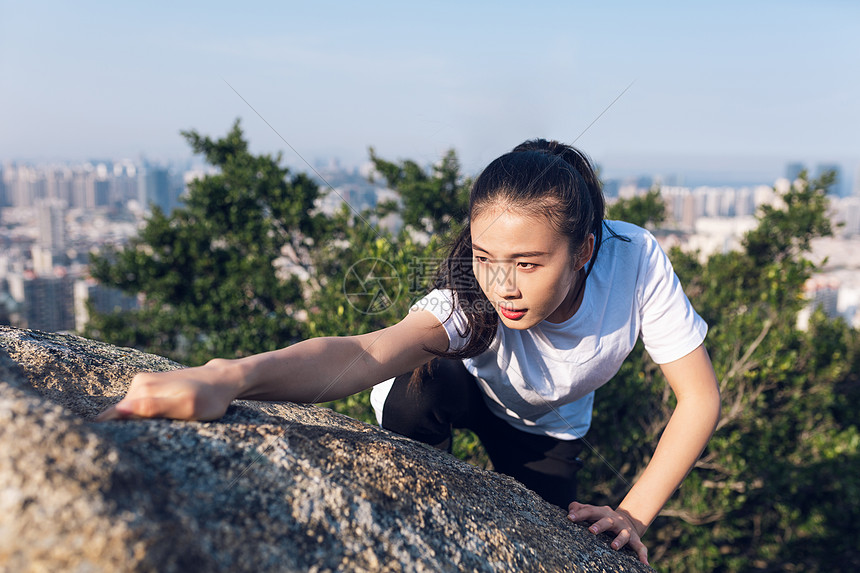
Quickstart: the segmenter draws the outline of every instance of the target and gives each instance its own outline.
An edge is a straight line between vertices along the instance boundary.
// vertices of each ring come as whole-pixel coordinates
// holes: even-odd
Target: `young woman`
[[[162,373],[141,373],[134,378],[126,397],[99,417],[103,420],[135,417],[165,417],[208,420],[220,417],[234,398],[324,403],[376,386],[371,397],[381,426],[442,448],[449,447],[452,427],[472,428],[481,439],[496,470],[515,477],[548,500],[568,509],[571,521],[589,522],[592,533],[611,531],[616,535],[611,547],[630,546],[646,564],[648,551],[640,538],[696,461],[714,430],[720,411],[718,385],[703,343],[707,328],[690,304],[665,254],[648,231],[626,223],[604,221],[604,199],[588,158],[574,148],[546,140],[532,140],[493,161],[476,180],[471,191],[469,221],[448,256],[433,291],[420,300],[399,323],[379,331],[356,336],[310,339],[283,349],[236,360],[216,359],[200,367]],[[583,438],[590,425],[594,390],[612,379],[640,335],[652,359],[659,364],[677,398],[677,405],[645,471],[616,509],[576,502],[576,475]]]

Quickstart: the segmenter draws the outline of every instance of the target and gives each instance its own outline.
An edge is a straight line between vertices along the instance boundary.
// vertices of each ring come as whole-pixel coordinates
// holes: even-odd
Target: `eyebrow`
[[[526,258],[543,256],[548,254],[547,252],[535,251],[530,251],[528,252],[516,253],[512,254],[509,258]],[[479,250],[488,254],[490,254],[490,252],[474,243],[472,245],[474,250]]]

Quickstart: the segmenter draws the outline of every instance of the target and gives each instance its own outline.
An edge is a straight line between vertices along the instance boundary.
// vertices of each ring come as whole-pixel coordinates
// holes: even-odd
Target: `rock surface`
[[[510,478],[476,468],[410,440],[318,407],[283,403],[235,402],[221,420],[205,423],[159,420],[92,422],[94,416],[123,395],[133,374],[142,370],[163,370],[181,367],[163,358],[76,337],[0,327],[0,569],[12,571],[471,571],[651,571],[630,553],[610,550],[607,538],[590,535],[584,527],[568,522],[562,510],[547,503]]]

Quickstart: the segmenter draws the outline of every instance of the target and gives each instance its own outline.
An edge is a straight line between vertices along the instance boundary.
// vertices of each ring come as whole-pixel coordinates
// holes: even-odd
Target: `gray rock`
[[[0,327],[0,568],[11,571],[319,571],[651,571],[628,552],[610,550],[607,537],[594,537],[582,526],[570,523],[562,510],[547,503],[510,478],[479,469],[410,440],[319,407],[286,403],[235,402],[221,420],[206,423],[152,420],[94,423],[91,418],[123,395],[133,374],[142,370],[164,370],[182,367],[163,358],[76,337]]]

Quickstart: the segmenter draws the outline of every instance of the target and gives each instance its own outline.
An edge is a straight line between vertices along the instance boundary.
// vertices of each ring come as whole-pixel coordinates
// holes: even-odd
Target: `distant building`
[[[168,214],[179,205],[179,199],[184,189],[184,185],[181,177],[176,177],[168,168],[153,166],[147,166],[142,172],[138,179],[138,200],[143,207],[148,210],[154,205],[159,207],[164,213]]]
[[[113,206],[122,208],[127,207],[130,201],[134,200],[138,200],[138,171],[135,165],[127,161],[113,164],[113,176],[110,180],[111,184],[109,204]]]
[[[70,207],[90,209],[106,207],[108,203],[110,184],[106,165],[102,164],[95,166],[91,164],[86,164],[77,168],[73,172],[70,194],[68,198],[68,203]]]
[[[860,167],[858,167],[856,173],[855,171],[854,178],[853,191],[851,195],[856,197],[860,197]]]
[[[740,248],[743,235],[757,225],[755,217],[698,217],[695,224],[695,233],[688,237],[685,248],[689,250],[698,250],[700,259],[704,261],[710,255],[716,253],[726,253]]]
[[[637,178],[635,183],[637,188],[642,189],[647,192],[649,190],[654,186],[655,180],[652,176],[648,175],[642,175]]]
[[[40,277],[31,271],[26,271],[22,274],[11,274],[7,277],[10,294],[20,307],[16,327],[52,332],[73,330],[75,326],[73,299],[73,279],[61,271],[56,276]]]
[[[5,180],[5,176],[4,169],[0,166],[0,211],[4,207],[12,206],[7,195]]]
[[[812,277],[804,284],[804,291],[811,300],[811,306],[821,309],[828,317],[833,318],[838,315],[837,304],[840,284],[837,279],[830,277]]]
[[[56,266],[61,266],[64,257],[56,256],[54,252],[50,249],[43,248],[38,244],[34,244],[31,249],[31,253],[30,262],[32,266],[32,271],[38,276],[49,276],[53,275]]]
[[[800,330],[807,330],[812,313],[817,309],[821,309],[827,317],[832,319],[839,316],[838,303],[839,298],[840,284],[839,280],[833,277],[823,276],[817,276],[809,278],[804,285],[804,292],[809,302],[807,304],[798,315],[797,321],[797,325]]]
[[[620,180],[616,179],[608,179],[603,182],[603,193],[606,198],[616,198],[619,194]]]
[[[89,309],[90,305],[97,313],[107,314],[127,311],[139,308],[138,298],[124,294],[119,289],[103,286],[93,279],[78,279],[74,284],[73,300],[75,329],[79,332],[83,330],[89,320]]]
[[[833,183],[829,190],[829,194],[836,197],[842,197],[844,192],[844,179],[840,165],[833,163],[824,163],[816,165],[815,178],[822,176],[825,173],[831,171],[835,173],[835,178]]]
[[[47,198],[52,200],[65,202],[68,205],[71,199],[74,179],[74,171],[67,166],[49,167],[45,171],[47,186]]]
[[[792,182],[799,178],[801,172],[807,169],[804,164],[799,162],[793,162],[786,165],[785,172],[785,178]]]
[[[368,184],[347,184],[336,189],[342,198],[354,209],[360,211],[366,209],[371,209],[375,207],[377,203],[377,190],[372,186]]]
[[[39,237],[38,241],[39,245],[55,254],[62,252],[66,247],[66,205],[64,201],[57,199],[42,199],[37,206],[37,215],[39,230]]]
[[[0,325],[9,325],[13,324],[13,320],[17,319],[19,309],[19,305],[11,295],[8,289],[8,284],[5,278],[1,278],[0,281]]]
[[[18,165],[5,179],[6,183],[9,187],[11,206],[20,207],[32,207],[40,200],[46,198],[47,194],[47,182],[43,172],[32,167],[24,165]]]
[[[860,235],[860,197],[846,197],[842,198],[831,200],[831,208],[834,213],[833,220],[836,225],[835,232],[844,237],[850,237]]]
[[[93,194],[92,201],[87,203],[93,207],[105,207],[109,205],[110,191],[110,182],[105,178],[96,178],[93,183]]]

